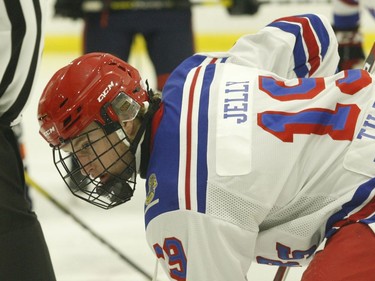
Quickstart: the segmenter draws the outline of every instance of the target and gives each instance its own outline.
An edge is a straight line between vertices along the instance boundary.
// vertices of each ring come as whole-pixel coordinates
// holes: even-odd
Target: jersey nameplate
[[[353,141],[345,157],[344,162],[344,167],[349,170],[371,177],[375,177],[375,101],[366,114],[365,119],[356,137]]]
[[[252,122],[250,96],[254,86],[249,80],[252,76],[246,68],[230,65],[226,65],[222,75],[221,83],[218,90],[218,116],[216,132],[217,139],[216,156],[216,168],[218,175],[225,176],[231,176],[248,174],[251,170],[251,130]]]

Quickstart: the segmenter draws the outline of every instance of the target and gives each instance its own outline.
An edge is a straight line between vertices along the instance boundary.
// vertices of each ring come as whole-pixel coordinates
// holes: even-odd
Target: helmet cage
[[[113,143],[109,137],[113,129],[104,128],[99,122],[98,127],[82,134],[74,138],[62,147],[69,146],[72,152],[68,153],[64,152],[61,146],[57,146],[53,147],[53,161],[60,175],[68,187],[72,194],[81,199],[94,205],[104,209],[109,209],[129,201],[133,195],[136,183],[135,162],[135,157],[129,149],[120,154],[116,146],[121,145],[125,143],[129,144],[129,140],[122,128],[118,129],[116,132],[119,137],[117,141]],[[103,167],[103,172],[99,175],[95,177],[90,176],[87,166],[96,161]],[[117,156],[117,160],[106,166],[100,158],[108,152],[115,152]],[[93,156],[91,160],[87,163],[81,162],[77,154],[89,148]],[[111,144],[109,148],[100,153],[95,149],[94,144],[105,139]],[[121,162],[127,167],[118,176],[110,171],[111,167]],[[77,138],[86,138],[85,146],[77,149],[73,145],[73,141]],[[96,130],[103,130],[104,134],[101,138],[94,140],[90,139],[90,134]],[[110,175],[110,180],[106,182],[101,182],[101,176],[105,174]],[[78,167],[72,166],[72,161],[78,162]],[[77,176],[84,173],[84,177],[77,178]]]
[[[153,92],[143,82],[137,70],[125,62],[109,54],[103,53],[89,53],[78,58],[55,73],[46,86],[40,99],[38,109],[38,118],[42,137],[49,143],[53,150],[53,161],[60,175],[72,193],[81,199],[104,209],[108,209],[130,200],[135,189],[136,167],[135,153],[150,122],[160,103],[160,98],[154,98]],[[116,151],[116,145],[124,144],[129,148],[118,155],[111,154],[111,159],[117,158],[112,165],[105,166],[101,159],[102,154],[95,151],[95,143],[90,140],[89,132],[81,133],[95,122],[103,131],[109,143],[113,133],[117,133],[119,140],[108,149],[104,154]],[[79,137],[86,137],[89,148],[94,152],[95,165],[100,162],[102,170],[98,168],[100,175],[91,176],[87,168],[89,164],[79,160],[80,149],[74,148],[72,143]],[[139,115],[141,124],[134,138],[130,141],[122,126],[122,122],[131,121]],[[79,163],[78,168],[71,166],[72,160]],[[64,152],[63,148],[70,145],[69,153]],[[74,175],[84,174],[84,178],[78,179]],[[122,165],[123,169],[118,169]]]

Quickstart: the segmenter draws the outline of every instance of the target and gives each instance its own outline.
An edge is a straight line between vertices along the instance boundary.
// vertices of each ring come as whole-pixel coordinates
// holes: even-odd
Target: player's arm
[[[233,57],[230,61],[240,64],[246,65],[273,72],[278,75],[286,78],[324,76],[331,75],[336,72],[339,58],[337,51],[337,41],[333,30],[331,24],[326,17],[312,14],[287,17],[278,19],[268,25],[255,34],[245,36],[239,39],[229,52]]]

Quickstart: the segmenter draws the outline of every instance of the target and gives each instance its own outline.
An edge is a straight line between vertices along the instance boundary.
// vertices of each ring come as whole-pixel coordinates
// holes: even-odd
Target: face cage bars
[[[95,153],[95,158],[90,162],[99,161],[104,168],[103,173],[107,173],[111,175],[112,179],[106,183],[101,183],[99,176],[95,178],[92,178],[88,175],[82,177],[78,181],[75,176],[81,173],[81,169],[85,169],[85,166],[81,163],[76,155],[80,150],[75,151],[73,146],[73,153],[64,153],[60,147],[53,147],[53,161],[61,177],[73,195],[91,204],[104,209],[109,209],[129,201],[133,195],[136,183],[135,158],[129,163],[123,161],[123,157],[128,153],[132,153],[128,149],[121,156],[115,148],[115,146],[123,142],[128,141],[125,133],[121,127],[123,137],[118,139],[120,140],[114,144],[109,139],[105,129],[101,126],[96,129],[102,129],[105,133],[103,137],[92,143],[88,135],[92,130],[76,137],[77,138],[86,135],[90,148]],[[105,167],[99,157],[112,150],[116,151],[118,159],[108,167]],[[94,143],[105,138],[112,146],[99,155],[97,153],[92,145]],[[126,167],[120,175],[114,175],[107,170],[119,161],[122,161],[125,163]],[[74,160],[78,163],[78,168],[71,167]]]

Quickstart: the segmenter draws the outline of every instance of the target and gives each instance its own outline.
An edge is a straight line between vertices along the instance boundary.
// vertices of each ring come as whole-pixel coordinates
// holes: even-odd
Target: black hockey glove
[[[76,19],[81,18],[83,17],[83,13],[82,6],[83,0],[56,0],[54,8],[55,12],[55,16],[58,16],[66,18]]]
[[[252,15],[257,13],[259,8],[260,4],[257,0],[232,0],[232,5],[228,7],[227,8],[228,13],[231,15]]]
[[[338,42],[338,50],[340,58],[339,65],[338,67],[340,71],[343,70],[355,68],[362,68],[364,62],[365,56],[362,45],[363,41],[362,36],[357,27],[349,30],[342,30],[334,28]]]

